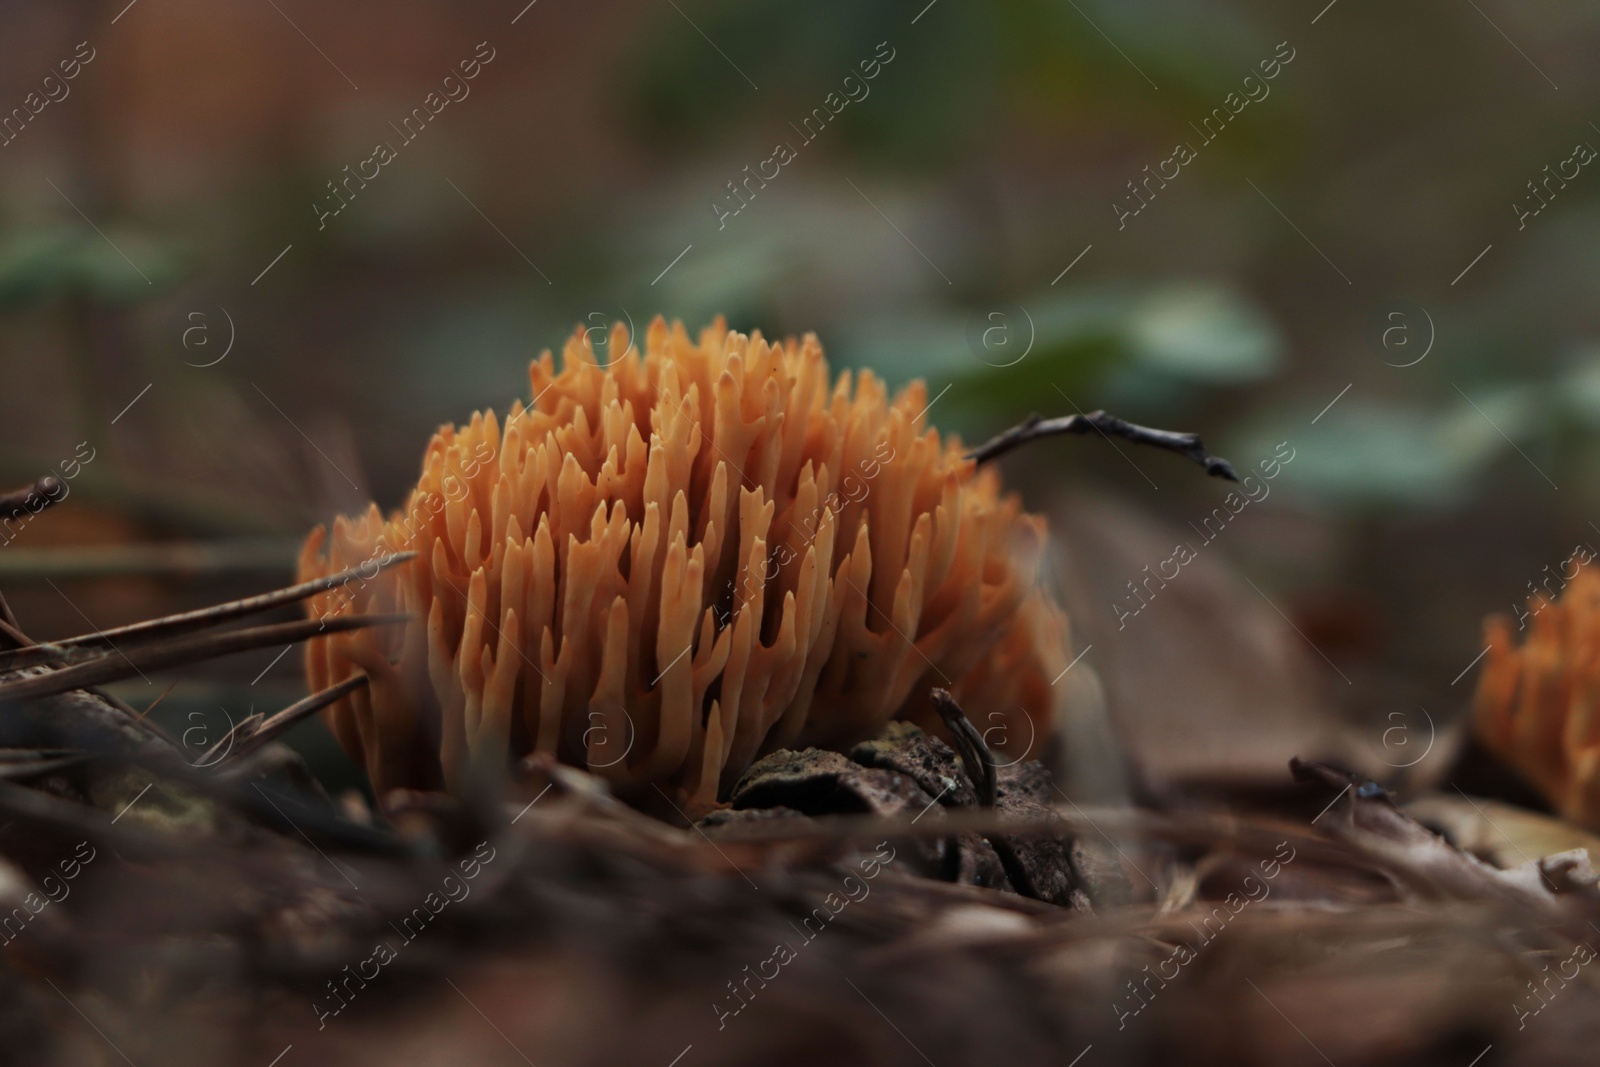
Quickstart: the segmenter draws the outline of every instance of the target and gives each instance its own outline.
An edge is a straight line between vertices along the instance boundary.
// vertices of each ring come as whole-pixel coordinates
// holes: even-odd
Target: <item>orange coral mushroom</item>
[[[1488,657],[1476,694],[1475,725],[1486,745],[1529,780],[1563,816],[1591,827],[1600,827],[1600,572],[1581,566],[1554,603],[1538,595],[1530,599],[1531,629],[1521,649],[1515,646],[1509,621],[1500,615],[1487,621]]]
[[[1057,695],[1050,683],[1068,663],[1067,621],[1035,583],[1045,524],[1001,492],[997,475],[965,458],[960,443],[924,426],[927,390],[917,381],[893,399],[870,371],[832,381],[816,337],[777,343],[729,331],[720,319],[693,342],[681,325],[655,320],[641,355],[617,325],[607,350],[626,354],[602,368],[581,329],[567,343],[559,374],[548,351],[530,366],[532,405],[514,404],[503,427],[491,411],[436,433],[406,508],[385,520],[376,508],[312,532],[299,560],[302,580],[334,572],[388,552],[416,550],[420,558],[376,576],[352,594],[315,597],[312,612],[409,611],[418,621],[400,630],[344,632],[308,644],[308,677],[319,690],[363,670],[371,683],[325,713],[343,748],[364,762],[379,795],[396,786],[460,789],[471,769],[542,751],[624,783],[661,786],[676,801],[704,811],[759,754],[787,745],[850,746],[900,716],[939,730],[928,691],[949,686],[996,749],[1019,759],[1049,737]]]

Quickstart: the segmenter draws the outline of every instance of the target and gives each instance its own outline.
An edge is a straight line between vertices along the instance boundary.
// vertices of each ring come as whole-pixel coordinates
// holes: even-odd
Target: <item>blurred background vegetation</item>
[[[95,57],[0,153],[0,472],[16,485],[55,469],[85,441],[95,450],[65,505],[0,547],[0,582],[36,636],[64,636],[283,582],[303,531],[370,498],[398,505],[434,426],[526,394],[525,362],[581,324],[680,316],[694,329],[720,311],[739,329],[818,333],[835,364],[928,381],[935,422],[976,441],[1027,415],[1104,407],[1139,422],[1193,431],[1244,467],[1290,441],[1297,459],[1214,548],[1299,629],[1314,681],[1333,705],[1381,719],[1388,706],[1426,706],[1444,720],[1464,706],[1484,613],[1507,611],[1581,540],[1600,545],[1600,178],[1584,170],[1519,230],[1514,204],[1581,141],[1600,146],[1594,103],[1600,7],[1505,4],[1120,0],[824,0],[650,0],[307,3],[299,0],[0,3],[0,114],[20,105],[85,40]],[[1007,461],[1008,475],[1052,517],[1103,504],[1180,535],[1226,492],[1167,456],[1118,457],[1101,442],[1076,438]],[[495,58],[338,216],[317,227],[327,183],[361,160],[483,40]],[[298,693],[298,663],[259,654],[177,689],[167,714],[272,708]],[[1283,43],[1295,58],[1209,145],[1193,129]],[[811,144],[794,128],[885,42],[895,57]],[[1199,154],[1120,229],[1115,204],[1182,140]],[[798,154],[738,215],[717,221],[734,182],[785,142]],[[165,686],[155,678],[121,690],[141,708]],[[1134,644],[1168,639],[1156,618],[1129,631]],[[1074,609],[1099,613],[1088,634],[1113,617],[1104,597]]]

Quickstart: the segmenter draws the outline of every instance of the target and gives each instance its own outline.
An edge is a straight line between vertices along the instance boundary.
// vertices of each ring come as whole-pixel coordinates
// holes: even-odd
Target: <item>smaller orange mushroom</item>
[[[1517,770],[1567,819],[1600,829],[1600,572],[1582,565],[1556,601],[1537,595],[1529,599],[1528,634],[1521,648],[1515,645],[1510,619],[1494,615],[1486,622],[1487,658],[1475,698],[1475,728],[1487,747]]]

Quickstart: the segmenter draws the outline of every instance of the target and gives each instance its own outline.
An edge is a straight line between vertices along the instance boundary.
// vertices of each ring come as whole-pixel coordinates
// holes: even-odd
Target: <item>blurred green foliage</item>
[[[116,245],[87,225],[70,223],[29,229],[10,229],[0,245],[0,310],[13,312],[39,308],[64,300],[86,300],[94,304],[129,306],[154,299],[194,270],[175,246],[162,239],[132,232],[116,233]]]

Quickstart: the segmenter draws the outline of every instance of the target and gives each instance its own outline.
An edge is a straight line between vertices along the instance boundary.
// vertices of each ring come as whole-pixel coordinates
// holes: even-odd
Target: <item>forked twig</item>
[[[1176,453],[1202,466],[1210,475],[1237,482],[1240,476],[1226,459],[1209,454],[1197,434],[1181,433],[1150,428],[1134,424],[1101,410],[1091,412],[1047,419],[1035,414],[968,453],[967,457],[981,464],[1040,438],[1068,434],[1081,435],[1096,431],[1105,436],[1116,435],[1135,443],[1159,448]]]

